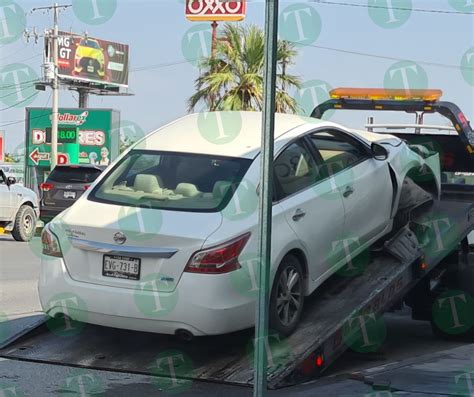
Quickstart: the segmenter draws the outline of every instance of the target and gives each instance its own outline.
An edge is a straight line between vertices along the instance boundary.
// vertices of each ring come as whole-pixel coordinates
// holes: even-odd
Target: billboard
[[[120,139],[118,131],[112,127],[119,124],[119,112],[109,109],[84,109],[60,108],[58,118],[58,164],[87,164],[106,165],[118,156]],[[27,108],[26,146],[27,166],[50,168],[51,151],[51,116],[52,112],[50,108]]]
[[[58,47],[58,74],[60,78],[102,84],[128,87],[129,46],[127,45],[89,37],[63,32],[59,32]]]
[[[5,160],[5,136],[3,131],[0,131],[0,163],[4,162]]]
[[[186,8],[185,12],[187,20],[196,21],[240,21],[244,19],[246,14],[246,0],[231,1],[227,0],[186,0]]]

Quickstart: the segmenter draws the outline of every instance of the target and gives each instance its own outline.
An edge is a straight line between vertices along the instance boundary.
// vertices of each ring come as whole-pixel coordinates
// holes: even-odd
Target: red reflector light
[[[324,364],[324,359],[323,355],[318,355],[315,360],[315,363],[317,367],[322,367]]]
[[[196,252],[192,255],[185,268],[185,272],[212,274],[221,274],[230,272],[238,269],[241,267],[238,261],[238,257],[242,251],[250,236],[250,232],[246,234],[216,247]]]
[[[426,262],[422,262],[420,265],[421,270],[427,270],[428,268],[428,264]]]
[[[40,185],[40,189],[45,192],[47,192],[53,189],[54,187],[54,185],[50,183],[41,183]]]
[[[84,185],[84,190],[88,190],[90,187],[90,185]]]

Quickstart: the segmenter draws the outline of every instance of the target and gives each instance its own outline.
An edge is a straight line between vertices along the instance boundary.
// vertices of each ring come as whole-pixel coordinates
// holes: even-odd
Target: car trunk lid
[[[57,220],[53,231],[59,229],[60,241],[66,267],[73,280],[108,286],[135,289],[139,282],[142,290],[170,292],[174,290],[192,254],[202,248],[203,244],[207,237],[218,229],[222,221],[221,212],[209,213],[172,211],[114,205],[82,200],[77,203],[73,211],[69,211]],[[103,274],[105,260],[109,260],[109,257],[121,257],[134,264],[140,262],[139,280],[111,277]]]

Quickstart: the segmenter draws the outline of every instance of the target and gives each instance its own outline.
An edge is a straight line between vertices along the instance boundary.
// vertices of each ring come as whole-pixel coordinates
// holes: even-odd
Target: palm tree
[[[188,99],[188,110],[192,112],[199,103],[204,104],[209,111],[224,110],[240,110],[261,111],[263,106],[264,47],[264,32],[256,26],[245,26],[225,24],[221,35],[217,41],[214,54],[202,62],[201,66],[202,73],[196,80],[196,93]],[[287,89],[300,88],[301,82],[299,77],[287,74],[288,66],[294,64],[293,60],[297,53],[293,45],[287,41],[279,40],[277,52],[276,111],[284,113],[294,113],[299,109],[296,100],[288,94]]]

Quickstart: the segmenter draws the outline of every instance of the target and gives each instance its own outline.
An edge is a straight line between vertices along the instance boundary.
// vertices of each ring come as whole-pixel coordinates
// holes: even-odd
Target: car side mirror
[[[371,151],[374,159],[381,161],[386,160],[389,154],[388,150],[382,145],[374,142],[371,145]]]
[[[10,186],[16,183],[16,178],[14,177],[8,176],[10,177],[7,177],[6,181],[6,185],[9,186]]]

